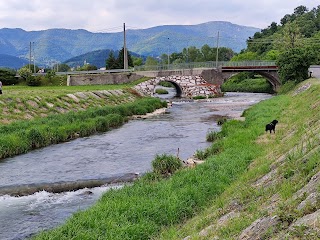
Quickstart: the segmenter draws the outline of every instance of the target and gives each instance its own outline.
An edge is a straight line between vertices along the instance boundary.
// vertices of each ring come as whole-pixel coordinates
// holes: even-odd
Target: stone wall
[[[106,73],[102,74],[93,74],[73,75],[68,75],[67,81],[67,85],[69,86],[88,85],[94,85],[115,84],[119,84],[128,83],[139,79],[143,77],[144,76],[134,73]]]

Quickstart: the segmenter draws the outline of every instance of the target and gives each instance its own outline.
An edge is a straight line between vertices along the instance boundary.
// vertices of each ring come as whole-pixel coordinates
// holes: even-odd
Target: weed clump
[[[171,176],[173,173],[182,168],[182,163],[180,159],[179,158],[172,155],[162,154],[164,155],[156,155],[155,159],[152,162],[153,172],[157,174],[161,175],[165,177]]]

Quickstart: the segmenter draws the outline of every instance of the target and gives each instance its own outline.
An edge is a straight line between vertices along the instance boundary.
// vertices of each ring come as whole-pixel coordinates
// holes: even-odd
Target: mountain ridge
[[[0,54],[5,54],[21,58],[28,60],[30,55],[30,42],[31,44],[31,54],[35,59],[37,65],[42,64],[48,66],[52,65],[58,62],[62,62],[74,57],[90,52],[98,50],[120,50],[123,45],[123,32],[113,32],[109,33],[93,32],[83,29],[74,29],[54,28],[45,30],[27,31],[20,28],[2,28],[0,31]],[[184,48],[190,46],[195,46],[199,48],[206,44],[210,46],[215,46],[217,42],[217,33],[220,32],[219,45],[223,47],[227,47],[237,52],[246,47],[246,40],[260,29],[252,27],[243,26],[223,21],[212,21],[194,25],[165,25],[157,26],[145,29],[126,29],[127,47],[130,51],[141,55],[150,56],[158,56],[164,53],[180,52]]]

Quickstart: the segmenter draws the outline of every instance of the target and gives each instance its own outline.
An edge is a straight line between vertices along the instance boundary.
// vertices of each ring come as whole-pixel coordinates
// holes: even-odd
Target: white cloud
[[[107,1],[101,0],[20,0],[7,0],[0,2],[0,28],[22,28],[26,30],[38,30],[54,28],[86,29],[90,31],[108,30],[109,31],[121,31],[124,22],[129,26],[136,28],[145,28],[162,25],[189,24],[197,24],[212,21],[228,21],[236,24],[264,28],[271,24],[273,21],[278,22],[285,14],[293,12],[294,8],[300,5],[304,5],[310,9],[317,6],[316,0],[285,0],[281,1],[277,0],[246,0],[230,0],[226,1],[210,0],[200,0],[196,1],[192,0],[177,1],[173,0],[111,0]]]

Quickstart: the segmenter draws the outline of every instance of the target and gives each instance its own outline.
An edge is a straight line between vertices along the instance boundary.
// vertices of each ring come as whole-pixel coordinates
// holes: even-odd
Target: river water
[[[179,148],[179,157],[185,160],[190,157],[198,150],[203,149],[210,145],[206,141],[206,134],[210,131],[218,131],[219,127],[216,123],[217,116],[228,116],[238,118],[247,107],[272,96],[267,94],[241,93],[228,93],[222,98],[211,99],[207,101],[199,101],[193,102],[173,101],[172,107],[168,108],[165,114],[158,115],[142,120],[131,120],[120,128],[101,134],[75,140],[65,143],[54,145],[25,154],[6,159],[0,162],[0,187],[13,188],[32,184],[53,183],[64,181],[81,181],[89,179],[115,178],[129,173],[144,173],[151,170],[151,163],[156,154],[177,154]],[[0,196],[0,240],[24,239],[37,232],[55,227],[62,223],[76,211],[85,209],[90,206],[106,191],[112,187],[121,187],[121,185],[107,185],[90,189],[92,194],[88,194],[88,189],[59,193],[37,192],[31,195],[20,197],[14,197],[7,195]]]

